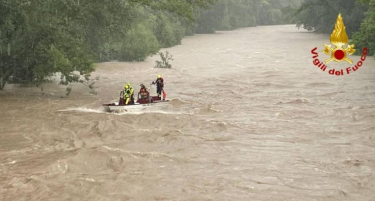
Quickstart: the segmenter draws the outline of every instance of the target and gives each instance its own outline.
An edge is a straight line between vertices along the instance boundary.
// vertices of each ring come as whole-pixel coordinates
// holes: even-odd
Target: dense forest
[[[375,0],[307,0],[303,2],[301,6],[294,15],[298,27],[313,31],[329,34],[332,32],[338,13],[342,14],[348,35],[353,39],[353,43],[355,44],[357,49],[361,49],[364,47],[369,47],[370,54],[374,54],[375,48]],[[361,51],[357,51],[357,53],[361,53]]]
[[[229,30],[241,27],[290,23],[289,18],[284,13],[297,8],[299,0],[181,0],[177,1],[159,0],[16,0],[0,0],[0,8],[2,16],[0,20],[0,90],[4,87],[6,81],[22,83],[41,83],[57,72],[61,73],[61,83],[66,84],[77,81],[83,76],[88,77],[94,69],[94,63],[113,60],[128,61],[143,61],[147,56],[157,53],[160,48],[173,46],[179,44],[184,36],[199,33],[211,33],[217,30]]]
[[[7,81],[18,83],[42,83],[57,72],[61,73],[61,85],[79,81],[80,77],[88,77],[95,68],[95,63],[114,60],[127,61],[141,61],[150,55],[157,53],[160,48],[169,47],[180,44],[184,36],[199,33],[212,33],[218,30],[230,30],[242,27],[249,27],[261,25],[295,24],[299,27],[324,33],[331,33],[338,12],[342,13],[349,35],[353,37],[357,48],[368,46],[373,54],[375,47],[375,0],[215,0],[181,0],[175,1],[161,0],[13,0],[0,0],[0,9],[1,13],[0,24],[0,89],[2,89]]]
[[[95,62],[114,59],[129,60],[141,60],[151,53],[155,53],[159,47],[165,47],[177,44],[183,35],[179,28],[179,17],[187,22],[191,21],[196,9],[206,7],[215,0],[183,0],[179,1],[141,0],[15,0],[0,0],[0,9],[1,13],[0,24],[0,89],[4,87],[5,82],[10,79],[14,82],[31,83],[41,83],[57,72],[61,73],[61,83],[65,84],[79,80],[80,76],[88,77],[93,70]]]

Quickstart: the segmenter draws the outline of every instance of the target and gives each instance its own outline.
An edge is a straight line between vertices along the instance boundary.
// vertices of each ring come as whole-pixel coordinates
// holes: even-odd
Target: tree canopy
[[[360,29],[354,34],[353,38],[353,42],[356,44],[357,48],[363,49],[361,48],[366,47],[369,49],[369,54],[375,54],[375,0],[362,0],[362,4],[363,2],[368,8],[367,12],[365,12],[365,18],[361,24]]]
[[[150,30],[145,28],[139,21],[145,13],[150,11],[166,21],[171,19],[163,19],[163,12],[169,15],[176,15],[191,20],[193,16],[193,9],[204,7],[213,2],[213,0],[181,0],[177,1],[157,0],[27,0],[0,0],[0,8],[2,16],[0,20],[0,90],[4,85],[5,81],[11,76],[13,81],[24,82],[42,82],[51,75],[57,72],[61,73],[62,83],[78,81],[79,75],[73,73],[78,72],[82,75],[87,75],[94,70],[94,62],[106,59],[112,59],[113,53],[108,58],[109,51],[116,51],[120,58],[127,60],[138,60],[144,58],[148,53],[155,52],[159,46],[153,34],[149,34]],[[131,44],[144,39],[146,40],[142,46]],[[171,45],[166,41],[162,41],[162,46]],[[161,30],[165,32],[173,32],[173,30]],[[144,53],[142,48],[150,49]],[[118,44],[121,40],[125,42]]]
[[[61,73],[61,85],[79,81],[81,76],[88,77],[95,68],[95,63],[103,61],[117,60],[124,61],[142,61],[149,55],[157,53],[160,48],[173,46],[179,44],[184,36],[196,33],[211,33],[217,30],[229,30],[241,27],[290,23],[290,19],[287,17],[291,10],[299,6],[300,0],[180,0],[176,1],[164,0],[16,0],[0,0],[0,9],[1,13],[0,24],[0,90],[8,80],[17,83],[41,83],[57,73]]]
[[[354,43],[359,50],[366,46],[369,48],[370,54],[374,54],[375,48],[375,0],[310,0],[308,1],[304,1],[300,8],[296,11],[295,18],[297,22],[297,26],[305,29],[323,33],[330,34],[334,28],[335,21],[339,13],[342,14],[348,35],[352,38]],[[357,51],[359,54],[361,51]]]

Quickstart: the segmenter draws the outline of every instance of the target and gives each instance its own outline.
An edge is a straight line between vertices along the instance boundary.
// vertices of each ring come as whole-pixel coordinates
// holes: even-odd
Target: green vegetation
[[[361,49],[368,46],[370,54],[375,54],[375,0],[308,0],[303,3],[294,16],[298,26],[308,30],[329,34],[333,31],[337,16],[341,13],[345,23],[347,34],[348,32],[349,37],[353,38],[353,42],[356,46],[356,49]],[[356,54],[361,54],[361,51],[357,51]]]
[[[173,61],[173,58],[167,50],[165,53],[161,52],[159,52],[159,55],[161,59],[161,61],[156,61],[156,66],[154,67],[159,68],[172,68],[172,66],[169,62],[169,61]]]
[[[361,49],[365,47],[369,48],[369,54],[374,56],[375,52],[375,0],[362,0],[362,4],[363,2],[369,8],[367,12],[365,14],[366,18],[364,20],[361,24],[360,30],[354,34],[353,38],[353,42],[356,44],[357,49]]]
[[[183,36],[198,33],[211,33],[217,30],[229,30],[242,27],[291,23],[290,12],[298,7],[300,0],[181,0],[175,1],[163,0],[8,0],[0,0],[1,17],[0,22],[0,90],[4,87],[6,82],[10,80],[14,83],[31,83],[36,84],[44,82],[57,73],[61,76],[61,84],[67,85],[73,82],[82,82],[94,71],[96,62],[115,60],[126,61],[143,61],[147,56],[157,53],[160,48],[168,47],[180,44]]]
[[[218,0],[218,2],[210,7],[206,10],[197,13],[198,17],[196,24],[196,33],[212,33],[218,30],[230,30],[242,27],[250,27],[260,25],[266,25],[289,24],[293,22],[290,13],[299,7],[301,3],[301,0]]]

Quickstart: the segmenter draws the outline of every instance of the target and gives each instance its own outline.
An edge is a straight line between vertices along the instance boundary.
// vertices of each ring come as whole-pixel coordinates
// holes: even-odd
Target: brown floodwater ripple
[[[65,92],[65,87],[46,83],[44,90],[7,85],[4,91],[0,91],[0,200],[8,201],[21,200],[29,201],[44,200],[98,200],[109,201],[140,200],[170,201],[249,200],[328,201],[332,200],[365,201],[375,200],[375,61],[370,57],[356,73],[339,77],[323,72],[312,63],[311,49],[329,43],[329,36],[316,34],[296,29],[294,25],[248,28],[208,35],[198,35],[185,38],[181,45],[167,49],[174,56],[173,69],[157,69],[153,67],[158,56],[149,57],[146,61],[137,63],[111,62],[99,64],[93,76],[101,78],[95,83],[97,95],[91,95],[84,86],[75,85],[69,98],[60,98]],[[124,84],[130,81],[137,91],[141,82],[148,86],[159,72],[163,75],[170,104],[165,107],[130,112],[106,113],[100,104],[116,100]],[[360,56],[352,56],[352,60],[359,60]]]

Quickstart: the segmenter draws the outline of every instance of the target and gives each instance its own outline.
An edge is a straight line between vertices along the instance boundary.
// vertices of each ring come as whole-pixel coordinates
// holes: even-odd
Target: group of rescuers
[[[130,83],[128,83],[124,86],[123,97],[124,95],[125,105],[131,104],[134,104],[134,90]],[[166,93],[164,89],[164,81],[161,75],[157,75],[157,77],[156,81],[153,81],[152,84],[155,84],[157,88],[156,92],[157,92],[159,99],[161,99],[161,95],[163,95],[163,101],[164,101],[166,97]],[[150,100],[150,94],[144,84],[139,85],[141,86],[140,90],[138,94],[138,100]]]

